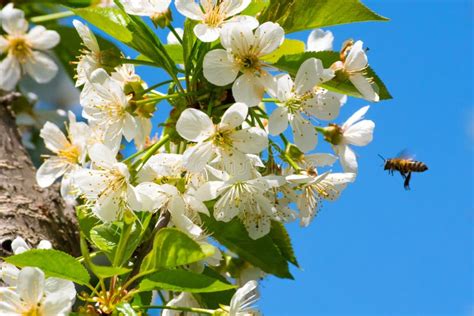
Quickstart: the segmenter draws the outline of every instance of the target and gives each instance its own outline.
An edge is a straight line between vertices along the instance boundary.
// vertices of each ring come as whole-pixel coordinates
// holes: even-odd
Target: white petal
[[[69,300],[73,300],[76,296],[76,292],[75,287],[73,282],[63,279],[52,277],[45,279],[45,292],[46,296],[50,295],[51,294],[58,294],[69,299]]]
[[[51,185],[55,182],[55,180],[62,176],[66,172],[70,165],[62,159],[55,157],[51,157],[44,162],[37,171],[36,175],[36,179],[39,186],[43,188],[49,187]]]
[[[307,120],[300,115],[299,114],[295,114],[293,119],[290,122],[293,131],[293,135],[294,141],[298,148],[304,152],[310,151],[316,147],[318,140],[317,133],[314,127],[311,122]]]
[[[41,315],[46,316],[64,316],[68,315],[71,310],[73,302],[70,298],[59,293],[57,294],[50,295],[45,298],[41,307]]]
[[[234,129],[240,126],[245,120],[247,116],[248,112],[248,106],[243,103],[235,103],[230,107],[226,110],[222,117],[221,122],[219,125],[219,129],[229,130]]]
[[[270,116],[269,118],[268,127],[269,133],[274,136],[276,136],[282,133],[287,129],[288,125],[288,111],[287,107],[281,106],[283,107],[277,107]]]
[[[30,247],[25,241],[23,238],[18,236],[12,241],[11,246],[12,249],[14,254],[19,254],[30,249]]]
[[[334,77],[334,72],[331,70],[325,70],[321,60],[314,58],[310,58],[305,61],[300,67],[295,78],[295,89],[297,94],[301,95],[308,92],[313,91],[314,88],[321,83],[329,80]]]
[[[211,142],[206,142],[200,143],[192,147],[187,149],[183,155],[183,163],[184,167],[190,171],[198,172],[202,171],[205,167],[208,161],[210,161],[213,153],[213,146]]]
[[[12,264],[2,263],[0,266],[0,277],[5,284],[12,287],[16,287],[17,282],[20,270]],[[2,299],[2,294],[0,293],[0,301],[4,301]],[[0,291],[4,288],[0,287]]]
[[[363,120],[347,128],[344,133],[344,141],[347,143],[358,146],[365,146],[371,142],[373,138],[373,131],[375,127],[375,123],[370,120]]]
[[[258,105],[263,97],[265,89],[258,77],[254,74],[250,73],[245,73],[238,78],[234,83],[232,88],[233,96],[237,102],[241,102],[246,104],[250,107]]]
[[[176,9],[183,15],[193,20],[201,20],[204,18],[203,13],[201,9],[197,3],[193,0],[176,0],[175,3]]]
[[[218,86],[225,86],[233,82],[236,78],[239,72],[238,68],[235,64],[231,56],[225,50],[221,49],[216,49],[207,53],[204,58],[203,65],[203,72],[206,79],[211,83]]]
[[[204,141],[208,138],[213,134],[215,130],[214,125],[212,121],[207,114],[199,110],[190,108],[182,112],[178,120],[176,125],[176,129],[180,136],[189,141],[196,142]]]
[[[85,25],[81,22],[78,20],[73,20],[73,24],[82,40],[83,41],[85,46],[93,52],[100,52],[99,46],[96,38],[92,31]]]
[[[223,25],[221,32],[221,43],[224,48],[232,51],[232,53],[238,56],[245,56],[249,53],[252,48],[255,48],[255,37],[253,31],[252,25],[248,25],[239,23],[227,23]]]
[[[189,207],[194,212],[205,214],[205,215],[210,216],[209,210],[203,202],[193,196],[189,195],[186,195],[185,198],[186,203]]]
[[[118,219],[121,209],[120,205],[121,199],[121,193],[123,192],[117,191],[110,191],[101,195],[94,206],[92,210],[96,216],[100,218],[103,222],[111,222]]]
[[[232,298],[230,304],[230,308],[229,312],[230,316],[239,316],[247,309],[251,309],[251,305],[255,304],[259,297],[258,288],[257,290],[258,284],[256,280],[250,280],[245,285],[238,289]],[[250,315],[255,314],[253,315],[257,315],[260,313],[252,312],[248,311]]]
[[[89,155],[93,163],[98,166],[107,169],[111,169],[113,165],[117,162],[116,158],[113,152],[106,146],[102,144],[98,143],[92,146],[89,150]]]
[[[366,78],[363,74],[357,73],[353,74],[351,74],[349,78],[351,82],[357,89],[362,95],[365,99],[370,101],[377,102],[380,100],[378,93],[375,90],[373,85],[376,85],[371,83],[370,83],[368,78]]]
[[[173,32],[169,32],[167,38],[167,43],[170,44],[177,45],[181,45],[181,44],[176,36]],[[185,31],[181,28],[175,28],[176,33],[178,34],[180,38],[183,38],[184,32]]]
[[[133,139],[134,139],[137,134],[138,130],[138,124],[135,118],[131,114],[127,113],[126,112],[125,117],[123,123],[123,134],[126,140],[129,142]]]
[[[273,89],[277,91],[272,91],[272,89],[269,89],[269,93],[274,97],[283,102],[287,101],[292,98],[294,93],[293,94],[294,83],[290,75],[286,74],[282,75],[278,75],[275,79],[276,87]]]
[[[52,249],[52,245],[50,241],[46,240],[41,240],[36,247],[38,249]]]
[[[22,35],[27,31],[28,27],[28,22],[24,18],[24,14],[22,10],[17,9],[12,7],[6,7],[1,10],[2,14],[1,19],[2,27],[8,34],[13,35]]]
[[[257,39],[256,48],[255,48],[260,54],[262,56],[269,54],[279,47],[283,43],[284,39],[284,35],[285,33],[282,27],[277,23],[269,22],[265,22],[258,27],[255,32],[255,38]]]
[[[0,314],[7,316],[21,316],[24,309],[23,304],[19,295],[13,290],[9,288],[5,287],[0,287]]]
[[[70,144],[66,137],[63,133],[59,128],[59,127],[52,123],[48,121],[43,127],[40,132],[40,137],[43,138],[46,147],[53,152],[57,153],[61,150],[68,148]]]
[[[351,48],[349,53],[345,61],[345,69],[350,72],[357,71],[359,71],[363,69],[368,66],[368,61],[367,57],[363,48],[363,42],[361,41],[356,41]]]
[[[251,2],[251,0],[233,0],[229,1],[226,1],[230,4],[227,7],[227,13],[226,11],[227,16],[233,16],[241,12],[247,8]]]
[[[52,30],[46,30],[45,26],[38,25],[31,29],[26,37],[32,46],[32,48],[42,50],[46,50],[50,49],[54,47],[58,44],[60,40],[60,36],[57,32]]]
[[[356,173],[358,169],[358,165],[354,151],[348,146],[346,145],[337,145],[339,146],[334,146],[334,147],[336,154],[340,157],[340,161],[343,168],[345,172]]]
[[[52,80],[56,75],[58,71],[58,67],[54,61],[50,57],[43,53],[34,50],[31,57],[27,59],[23,66],[25,70],[36,82],[41,83],[46,83]]]
[[[204,184],[195,192],[194,196],[200,200],[203,201],[209,201],[215,199],[219,194],[219,190],[226,184],[222,181],[209,181]]]
[[[308,38],[307,45],[307,51],[332,51],[333,49],[333,43],[334,37],[331,31],[325,31],[321,29],[314,29],[310,34]]]
[[[107,188],[108,184],[108,178],[106,174],[102,171],[86,169],[81,169],[73,173],[73,181],[75,186],[79,189],[80,193],[88,199],[92,199],[97,198],[97,196]]]
[[[19,63],[17,59],[12,55],[8,53],[7,57],[0,62],[0,72],[3,76],[0,76],[0,89],[8,91],[13,90],[20,79],[21,75],[21,68]]]
[[[311,166],[316,167],[320,167],[331,166],[336,162],[337,158],[338,157],[331,154],[319,153],[317,154],[313,154],[305,155],[304,157],[305,161],[309,163]]]
[[[363,107],[357,111],[343,124],[342,129],[345,130],[352,125],[358,121],[362,119],[367,112],[369,110],[370,106],[367,106]]]
[[[25,267],[20,271],[19,275],[17,288],[17,292],[21,298],[26,304],[31,306],[36,304],[40,302],[43,296],[45,279],[44,274],[41,270],[37,268]]]
[[[220,33],[220,28],[216,27],[209,26],[206,24],[197,24],[194,28],[194,32],[197,38],[203,42],[213,42],[219,39]]]
[[[259,22],[258,21],[255,17],[243,15],[237,15],[239,16],[235,16],[232,18],[223,22],[224,25],[233,23],[237,23],[245,25],[251,29],[253,30],[259,26]]]
[[[268,147],[268,136],[266,132],[262,129],[257,127],[251,127],[243,130],[239,130],[231,134],[232,146],[236,148],[240,151],[244,153],[253,154],[257,154],[259,153]]]
[[[168,201],[169,197],[162,192],[161,188],[158,184],[150,182],[139,183],[135,189],[137,193],[140,197],[141,203],[141,209],[144,211],[148,211],[150,212],[155,211],[163,207],[166,202]]]
[[[333,120],[337,118],[339,114],[341,106],[344,100],[345,99],[343,95],[336,93],[323,89],[320,90],[310,99],[305,101],[303,106],[303,110],[309,115],[313,116],[321,120]]]

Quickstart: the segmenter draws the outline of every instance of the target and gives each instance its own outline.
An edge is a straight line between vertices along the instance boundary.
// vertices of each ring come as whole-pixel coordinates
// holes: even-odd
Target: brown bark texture
[[[74,211],[72,207],[66,205],[59,194],[58,186],[42,189],[37,185],[35,175],[36,170],[27,152],[23,146],[20,137],[11,108],[12,103],[19,95],[15,93],[9,93],[0,97],[0,257],[11,255],[11,243],[15,237],[22,236],[31,246],[35,246],[43,239],[49,240],[55,249],[62,250],[72,255],[80,255],[77,225]]]

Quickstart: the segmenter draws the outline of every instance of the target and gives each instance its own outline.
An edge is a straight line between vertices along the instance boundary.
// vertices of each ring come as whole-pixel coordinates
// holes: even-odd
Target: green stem
[[[315,126],[316,131],[320,132],[324,134],[326,131],[327,130],[323,127]]]
[[[215,311],[214,310],[198,308],[186,307],[171,306],[159,305],[146,305],[142,306],[133,306],[133,308],[140,309],[166,309],[180,311],[191,312],[203,314],[208,315],[213,315]]]
[[[133,164],[133,168],[138,171],[156,152],[156,151],[164,145],[169,141],[170,135],[168,134],[163,136],[160,140],[149,148],[146,152],[142,158]]]
[[[75,13],[71,11],[62,11],[64,12],[59,12],[50,14],[33,17],[30,21],[34,23],[40,23],[52,20],[55,20],[73,16],[75,15]]]
[[[112,266],[114,267],[118,267],[122,265],[123,257],[124,252],[127,245],[130,234],[132,229],[133,223],[128,224],[125,220],[123,223],[124,227],[115,253]]]
[[[167,84],[172,83],[175,81],[173,80],[167,80],[162,82],[161,82],[151,86],[148,88],[144,90],[139,94],[142,95],[143,95],[151,91],[152,91],[157,88]],[[181,81],[185,80],[185,78],[183,77],[180,78],[177,79]]]
[[[122,64],[126,64],[143,65],[148,66],[161,67],[155,63],[151,61],[136,59],[132,59],[122,58],[124,59],[120,59],[120,63]]]
[[[183,95],[179,93],[174,93],[176,94],[165,95],[157,97],[153,97],[142,100],[141,100],[134,102],[138,105],[146,104],[151,103],[155,103],[159,101],[164,100],[175,98]]]

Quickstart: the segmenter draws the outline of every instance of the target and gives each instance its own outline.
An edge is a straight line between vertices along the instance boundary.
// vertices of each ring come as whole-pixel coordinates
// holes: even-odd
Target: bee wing
[[[409,150],[405,148],[406,149],[404,149],[398,153],[396,157],[399,158],[409,160],[414,160],[415,158],[415,154],[414,154]]]

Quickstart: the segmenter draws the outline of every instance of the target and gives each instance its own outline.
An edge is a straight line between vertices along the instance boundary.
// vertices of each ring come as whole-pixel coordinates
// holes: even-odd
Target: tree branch
[[[59,194],[58,186],[45,189],[40,188],[36,183],[36,171],[28,154],[22,144],[11,108],[13,103],[20,95],[14,92],[0,97],[0,256],[6,256],[11,254],[11,243],[15,237],[21,236],[34,247],[42,239],[49,240],[55,249],[59,249],[67,252],[72,255],[80,255],[79,239],[74,209],[66,205]]]

